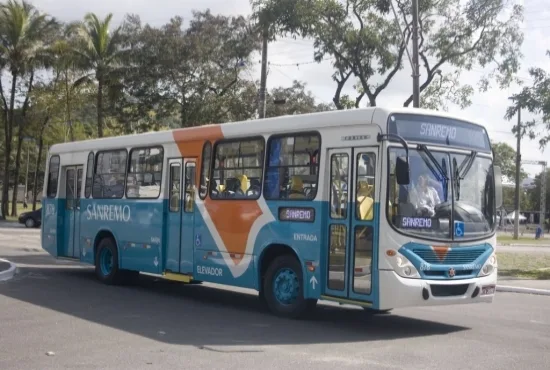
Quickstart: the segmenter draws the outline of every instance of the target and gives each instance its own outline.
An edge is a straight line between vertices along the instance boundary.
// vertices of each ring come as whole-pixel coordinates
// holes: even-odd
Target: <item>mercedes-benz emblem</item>
[[[450,278],[451,276],[451,278],[455,276],[455,272],[454,268],[450,268],[448,272],[449,276]]]

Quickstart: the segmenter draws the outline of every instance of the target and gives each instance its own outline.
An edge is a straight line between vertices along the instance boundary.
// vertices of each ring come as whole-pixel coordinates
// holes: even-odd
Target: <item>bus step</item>
[[[190,275],[175,273],[168,271],[163,272],[163,277],[169,280],[177,281],[186,283],[190,283],[193,279],[191,275]]]
[[[372,307],[372,302],[355,300],[342,298],[338,297],[323,295],[321,295],[321,299],[335,302],[340,304],[338,305],[343,305],[347,304],[352,305],[356,305],[364,307]]]

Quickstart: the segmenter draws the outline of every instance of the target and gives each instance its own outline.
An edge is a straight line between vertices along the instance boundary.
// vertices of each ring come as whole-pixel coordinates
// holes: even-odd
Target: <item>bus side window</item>
[[[162,146],[157,147],[143,148],[133,148],[130,152],[130,165],[127,176],[126,187],[126,198],[142,198],[155,199],[160,196],[161,188],[161,178],[164,154],[164,150]]]
[[[270,138],[267,151],[266,174],[264,181],[264,197],[269,200],[284,200],[288,199],[297,200],[313,200],[316,196],[318,177],[320,135],[316,133],[301,133],[290,136],[288,135],[281,136],[277,135]]]
[[[265,148],[264,137],[253,139],[245,139],[238,141],[225,141],[220,142],[215,146],[214,155],[214,169],[212,178],[209,180],[213,183],[210,187],[210,197],[213,199],[243,199],[254,200],[259,198],[261,194],[261,187],[257,186],[263,174],[264,152]],[[218,187],[213,185],[218,183]]]
[[[50,158],[50,162],[48,172],[47,195],[48,198],[55,198],[57,195],[58,182],[59,178],[60,162],[60,156],[55,155]]]
[[[205,199],[208,192],[209,181],[211,165],[212,153],[212,147],[211,143],[207,141],[204,145],[202,155],[201,174],[201,178],[199,194],[200,199],[203,200]],[[213,189],[217,187],[213,184]]]

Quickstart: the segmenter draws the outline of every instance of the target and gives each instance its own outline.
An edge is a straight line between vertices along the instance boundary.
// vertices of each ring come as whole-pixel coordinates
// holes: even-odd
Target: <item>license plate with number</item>
[[[491,286],[483,286],[481,290],[481,295],[491,295],[495,293],[495,286],[493,285],[489,285]]]

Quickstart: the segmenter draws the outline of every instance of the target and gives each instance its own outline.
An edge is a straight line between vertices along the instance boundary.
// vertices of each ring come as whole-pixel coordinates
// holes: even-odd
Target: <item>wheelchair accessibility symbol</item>
[[[459,221],[455,221],[454,230],[454,235],[457,237],[463,237],[464,235],[464,222]]]
[[[201,238],[200,234],[196,234],[195,239],[195,247],[200,247],[201,245]]]

